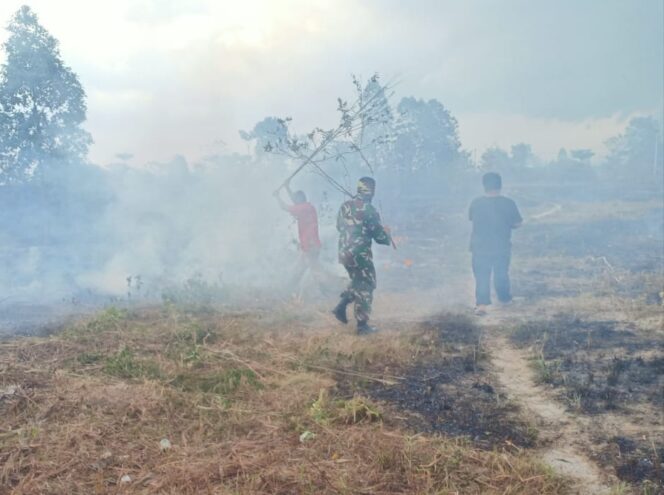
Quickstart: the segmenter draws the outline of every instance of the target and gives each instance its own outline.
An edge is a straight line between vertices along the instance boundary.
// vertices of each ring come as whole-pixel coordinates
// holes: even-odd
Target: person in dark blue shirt
[[[511,256],[511,231],[521,225],[523,221],[515,202],[511,199],[501,195],[502,183],[501,175],[489,171],[483,176],[482,181],[486,194],[473,200],[469,209],[469,219],[473,225],[471,237],[470,248],[472,255],[472,267],[476,285],[476,314],[481,315],[486,314],[486,309],[491,303],[491,292],[490,285],[492,272],[495,290],[499,301],[503,303],[509,303],[512,299],[509,275],[509,268]]]

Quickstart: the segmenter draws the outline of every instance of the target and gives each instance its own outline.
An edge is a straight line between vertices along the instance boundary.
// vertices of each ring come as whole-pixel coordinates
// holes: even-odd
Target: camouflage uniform
[[[380,244],[387,245],[391,244],[391,238],[382,225],[379,214],[369,201],[359,196],[342,204],[337,219],[337,229],[340,233],[339,240],[339,262],[344,265],[350,277],[350,283],[348,287],[341,295],[342,301],[349,302],[354,302],[355,317],[358,322],[368,322],[371,311],[373,292],[376,287],[376,274],[373,262],[372,249],[372,240]]]

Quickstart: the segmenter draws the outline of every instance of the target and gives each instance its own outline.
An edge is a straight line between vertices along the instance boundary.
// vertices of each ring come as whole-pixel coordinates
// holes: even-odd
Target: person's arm
[[[372,207],[367,211],[368,215],[366,222],[370,233],[374,241],[379,244],[385,245],[389,245],[393,242],[388,228],[382,225],[379,213]]]

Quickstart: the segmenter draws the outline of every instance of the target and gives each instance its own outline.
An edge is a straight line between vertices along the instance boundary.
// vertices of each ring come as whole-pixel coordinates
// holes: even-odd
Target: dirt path
[[[543,212],[537,214],[531,215],[528,219],[529,221],[538,220],[555,214],[562,210],[562,205],[556,203],[550,208]]]
[[[592,441],[586,432],[587,426],[583,420],[569,413],[543,388],[536,385],[533,371],[529,365],[527,355],[509,344],[506,338],[498,333],[501,329],[494,327],[487,327],[487,338],[498,380],[510,397],[521,405],[530,415],[537,427],[544,445],[538,452],[542,459],[558,472],[578,480],[575,490],[578,494],[589,495],[602,495],[610,493],[610,484],[614,481],[583,453],[583,446],[591,445]]]

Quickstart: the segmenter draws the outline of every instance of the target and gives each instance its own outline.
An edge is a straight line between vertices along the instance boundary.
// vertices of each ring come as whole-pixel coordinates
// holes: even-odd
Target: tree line
[[[601,163],[593,163],[594,151],[589,149],[560,150],[556,159],[546,162],[537,157],[528,143],[517,143],[508,150],[497,147],[488,148],[478,158],[462,147],[457,120],[440,101],[405,97],[393,106],[391,87],[375,75],[364,83],[353,77],[353,82],[359,101],[371,101],[371,108],[353,145],[362,150],[362,159],[348,152],[348,142],[332,143],[337,150],[335,160],[338,166],[330,165],[333,173],[347,175],[369,164],[375,173],[395,182],[403,183],[404,179],[433,178],[442,183],[453,183],[470,171],[495,170],[508,174],[563,180],[582,180],[601,175],[623,182],[648,183],[660,176],[664,160],[661,131],[655,117],[643,116],[631,119],[623,133],[607,141],[608,155]],[[24,183],[62,173],[68,168],[86,162],[92,138],[82,127],[87,111],[85,91],[73,70],[64,63],[58,49],[58,42],[39,22],[36,14],[27,6],[23,6],[12,17],[7,27],[9,36],[3,47],[7,58],[0,69],[0,184]],[[244,140],[255,142],[254,153],[260,157],[274,150],[273,143],[288,139],[298,141],[297,137],[290,136],[289,119],[267,117],[248,132],[240,131]],[[307,136],[302,136],[298,142],[307,144]]]

